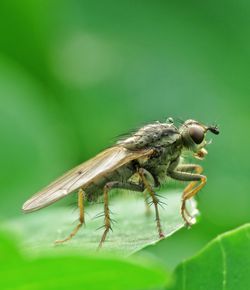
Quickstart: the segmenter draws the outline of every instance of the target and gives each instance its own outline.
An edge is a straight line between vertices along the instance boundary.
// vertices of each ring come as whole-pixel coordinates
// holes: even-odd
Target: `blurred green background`
[[[213,144],[208,148],[209,154],[203,163],[208,180],[208,184],[198,197],[202,218],[200,224],[194,227],[193,231],[185,231],[191,240],[176,237],[175,243],[181,247],[199,245],[216,234],[248,221],[250,216],[249,171],[248,150],[250,139],[249,135],[250,57],[250,4],[246,1],[94,1],[59,0],[47,1],[8,1],[2,0],[0,6],[0,128],[1,133],[0,152],[1,165],[0,170],[0,216],[2,220],[21,215],[21,204],[33,193],[75,165],[91,157],[114,141],[114,137],[146,123],[157,120],[163,121],[168,117],[193,118],[206,123],[219,123],[221,135],[213,137]]]

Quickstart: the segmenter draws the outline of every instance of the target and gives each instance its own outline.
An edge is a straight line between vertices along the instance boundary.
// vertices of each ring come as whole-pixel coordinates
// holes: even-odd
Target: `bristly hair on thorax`
[[[141,123],[140,126],[137,126],[130,130],[124,133],[117,135],[113,138],[112,137],[112,142],[116,143],[120,141],[122,141],[130,137],[140,130],[142,128],[148,125],[153,124],[162,123],[156,120],[154,121],[145,123]],[[173,124],[177,123],[178,127],[184,124],[186,122],[181,118],[178,117],[174,118],[169,117],[165,119],[165,122],[168,123]]]

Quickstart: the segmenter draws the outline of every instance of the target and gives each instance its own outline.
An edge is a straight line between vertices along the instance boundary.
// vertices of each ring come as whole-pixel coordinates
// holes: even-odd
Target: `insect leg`
[[[146,217],[147,215],[148,217],[151,213],[150,208],[150,204],[148,202],[148,196],[147,191],[144,191],[144,198],[146,212],[145,210]]]
[[[204,168],[199,165],[195,164],[185,164],[183,165],[179,165],[176,170],[179,171],[190,172],[194,170],[196,174],[201,174]],[[191,181],[185,188],[183,192],[183,195],[188,192],[192,190],[197,183],[197,181]],[[184,208],[185,212],[192,220],[192,217],[188,211],[186,207]]]
[[[184,165],[180,165],[177,167],[177,171],[180,171],[189,172],[193,170],[196,172],[194,173],[201,174],[203,171],[203,167],[199,166],[201,165],[193,164],[186,164]],[[196,184],[197,184],[197,181],[191,181],[186,187],[184,190],[184,193],[188,192],[193,189]]]
[[[139,169],[139,174],[143,183],[145,187],[148,191],[152,199],[155,209],[156,219],[157,227],[159,235],[160,238],[164,237],[160,220],[158,205],[159,204],[159,200],[156,196],[154,191],[153,191],[152,187],[148,181],[146,177],[146,175],[149,175],[150,173],[144,169],[142,168]]]
[[[78,194],[78,199],[79,217],[79,222],[77,226],[75,228],[70,234],[69,236],[64,239],[60,240],[56,240],[55,243],[58,244],[63,243],[70,240],[72,238],[76,235],[78,231],[85,222],[84,215],[84,206],[85,192],[81,189],[79,189]]]
[[[111,228],[110,209],[109,211],[108,202],[108,193],[112,188],[112,187],[114,184],[114,182],[108,182],[104,187],[104,225],[105,229],[98,247],[98,249],[100,249],[106,238],[107,234]]]
[[[187,164],[186,171],[179,171],[184,169],[185,164],[181,166],[178,166],[177,169],[168,171],[168,175],[174,179],[182,181],[192,181],[184,190],[182,197],[181,213],[182,217],[186,223],[187,225],[191,225],[190,221],[188,221],[185,215],[186,207],[186,200],[187,200],[196,195],[205,185],[207,180],[206,176],[202,175],[198,173],[192,173],[186,172],[195,168],[193,164],[190,168]],[[194,187],[199,180],[200,184],[195,187]],[[197,169],[200,170],[202,169]]]
[[[124,182],[119,182],[116,181],[112,182],[108,182],[104,187],[104,227],[105,229],[98,247],[99,250],[102,246],[110,229],[112,230],[111,223],[110,212],[108,204],[108,194],[111,189],[119,188],[122,189],[126,189],[136,191],[140,191],[140,192],[144,191],[144,187],[143,187],[140,185],[135,184],[127,182],[123,183]]]

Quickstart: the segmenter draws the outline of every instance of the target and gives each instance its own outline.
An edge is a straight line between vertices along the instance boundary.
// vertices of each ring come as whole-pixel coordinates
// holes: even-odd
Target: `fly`
[[[79,223],[74,229],[69,236],[62,240],[55,241],[58,243],[62,243],[71,239],[78,231],[85,222],[84,215],[85,211],[84,206],[86,200],[95,200],[99,196],[103,195],[104,207],[104,230],[99,244],[99,248],[102,246],[111,227],[111,222],[109,204],[109,192],[113,189],[125,189],[137,192],[147,192],[151,198],[154,205],[157,230],[160,238],[164,237],[158,207],[160,201],[155,193],[155,189],[162,184],[166,182],[166,178],[169,177],[176,180],[190,182],[184,190],[182,195],[181,212],[182,217],[187,225],[191,225],[192,217],[189,213],[186,207],[186,201],[194,196],[205,186],[207,179],[205,175],[202,175],[203,168],[199,165],[195,164],[184,164],[180,162],[183,154],[186,150],[192,152],[194,157],[198,159],[203,159],[207,153],[205,146],[209,143],[204,139],[208,130],[217,135],[219,131],[217,126],[207,126],[194,120],[189,119],[178,127],[174,125],[173,119],[169,118],[166,123],[157,122],[143,127],[129,137],[118,141],[114,146],[107,149],[97,155],[93,158],[83,163],[71,170],[37,193],[25,202],[22,208],[25,213],[33,212],[45,207],[74,192],[78,192]]]

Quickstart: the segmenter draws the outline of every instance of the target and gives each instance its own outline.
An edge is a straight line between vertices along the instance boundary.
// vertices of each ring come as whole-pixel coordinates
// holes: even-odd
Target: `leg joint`
[[[108,191],[115,187],[115,184],[116,186],[118,182],[115,181],[111,182],[113,181],[106,183],[104,187],[104,190]]]

